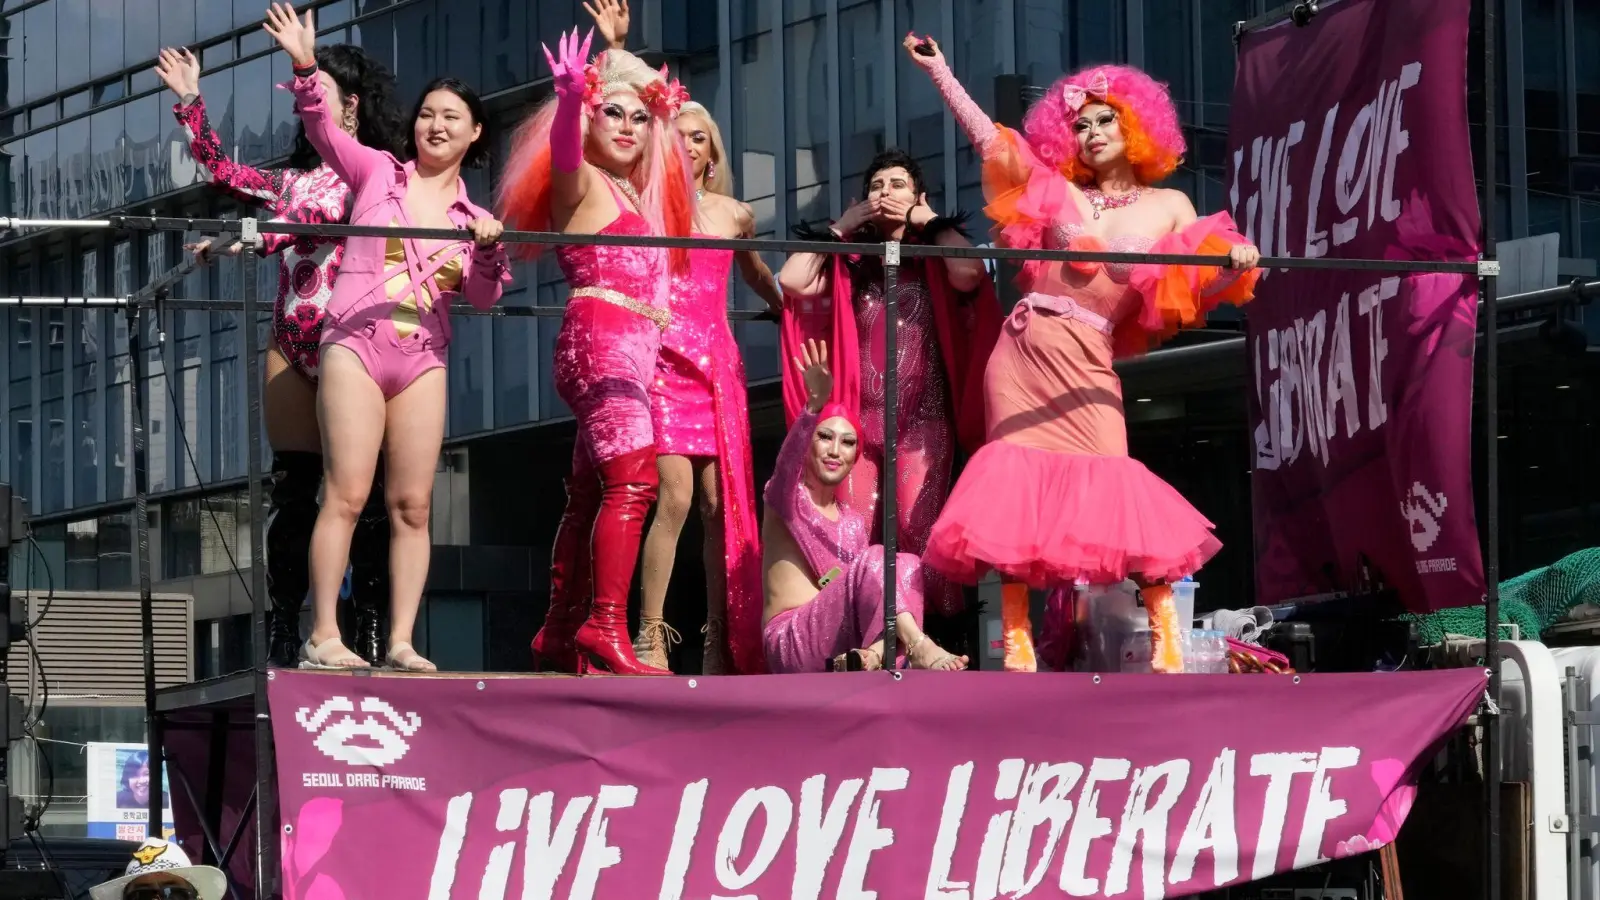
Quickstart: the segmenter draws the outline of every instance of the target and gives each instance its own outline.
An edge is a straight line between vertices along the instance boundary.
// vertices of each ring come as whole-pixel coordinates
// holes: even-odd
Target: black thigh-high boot
[[[373,665],[382,665],[386,655],[383,624],[390,600],[390,574],[389,570],[391,531],[385,496],[384,461],[380,455],[368,500],[358,520],[352,539],[350,558],[351,568],[351,595],[355,616],[354,652]]]
[[[323,475],[322,454],[300,451],[284,451],[273,454],[272,485],[264,536],[268,593],[271,603],[269,619],[269,661],[276,666],[295,666],[299,655],[299,616],[309,589],[309,553],[313,529],[319,512],[318,495]]]

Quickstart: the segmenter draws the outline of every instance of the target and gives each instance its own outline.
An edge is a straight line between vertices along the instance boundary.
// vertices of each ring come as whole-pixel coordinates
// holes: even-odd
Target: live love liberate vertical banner
[[[1228,678],[1139,676],[959,674],[753,676],[703,679],[419,678],[273,672],[269,688],[279,782],[284,900],[360,900],[399,897],[433,900],[821,900],[987,900],[1004,897],[1177,897],[1376,849],[1393,840],[1411,806],[1418,763],[1464,720],[1486,688],[1482,669],[1384,674]]]
[[[1265,603],[1361,585],[1363,564],[1397,590],[1409,609],[1424,611],[1481,602],[1484,584],[1472,489],[1471,408],[1477,289],[1473,275],[1404,275],[1371,271],[1276,270],[1266,273],[1248,310],[1255,548],[1259,597]],[[1229,201],[1237,220],[1266,256],[1472,261],[1480,250],[1479,213],[1466,117],[1466,56],[1470,0],[1335,0],[1303,27],[1285,22],[1242,37],[1230,126]]]

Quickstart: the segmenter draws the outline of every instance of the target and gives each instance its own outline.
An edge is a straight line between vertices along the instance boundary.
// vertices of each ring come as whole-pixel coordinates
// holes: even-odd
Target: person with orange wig
[[[665,675],[670,672],[638,662],[627,629],[627,603],[646,517],[660,485],[648,393],[668,319],[668,287],[671,276],[688,272],[688,251],[594,244],[560,246],[556,254],[571,291],[555,350],[554,373],[557,391],[579,423],[567,503],[553,548],[550,603],[545,622],[531,644],[539,667],[566,672]],[[517,131],[497,201],[511,228],[572,234],[688,237],[694,210],[688,164],[672,123],[688,93],[624,49],[609,49],[588,63],[593,30],[581,42],[576,29],[560,39],[557,57],[546,48],[556,95]]]
[[[1003,576],[1002,619],[1007,670],[1034,671],[1027,589],[1137,581],[1150,616],[1154,668],[1160,672],[1182,672],[1181,632],[1169,584],[1192,574],[1221,548],[1209,521],[1173,488],[1129,456],[1120,381],[1111,366],[1114,358],[1144,351],[1182,327],[1202,324],[1208,311],[1223,302],[1242,304],[1252,295],[1259,252],[1240,235],[1226,212],[1201,219],[1183,192],[1153,187],[1178,167],[1186,147],[1167,87],[1134,67],[1099,65],[1060,79],[1027,112],[1022,133],[995,125],[961,88],[934,40],[909,34],[902,43],[913,63],[928,73],[983,160],[983,188],[998,245],[1011,248],[1211,255],[1230,258],[1230,267],[1029,261],[1016,280],[1022,295],[989,359],[984,378],[987,442],[969,462],[931,533],[923,562],[950,577],[970,583],[991,569]]]

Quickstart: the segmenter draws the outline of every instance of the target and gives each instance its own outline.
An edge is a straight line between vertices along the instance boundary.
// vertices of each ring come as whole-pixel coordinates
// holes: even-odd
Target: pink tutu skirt
[[[1197,571],[1222,545],[1210,532],[1214,526],[1176,490],[1131,457],[1053,452],[996,439],[985,445],[968,463],[933,528],[923,562],[954,580],[973,584],[990,569],[1040,590],[1070,584],[1081,578],[1097,584],[1118,582],[1134,574],[1153,581],[1176,581]]]

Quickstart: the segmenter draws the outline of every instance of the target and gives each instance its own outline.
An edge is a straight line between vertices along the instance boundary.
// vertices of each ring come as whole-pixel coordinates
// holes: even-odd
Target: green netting
[[[1515,623],[1520,627],[1523,640],[1538,640],[1544,629],[1563,620],[1572,608],[1587,603],[1600,606],[1600,548],[1590,548],[1572,554],[1549,566],[1534,570],[1500,583],[1500,618],[1502,623]],[[1440,643],[1446,633],[1475,637],[1484,637],[1484,607],[1479,605],[1444,610],[1425,615],[1407,615],[1406,619],[1417,623],[1423,644]]]

